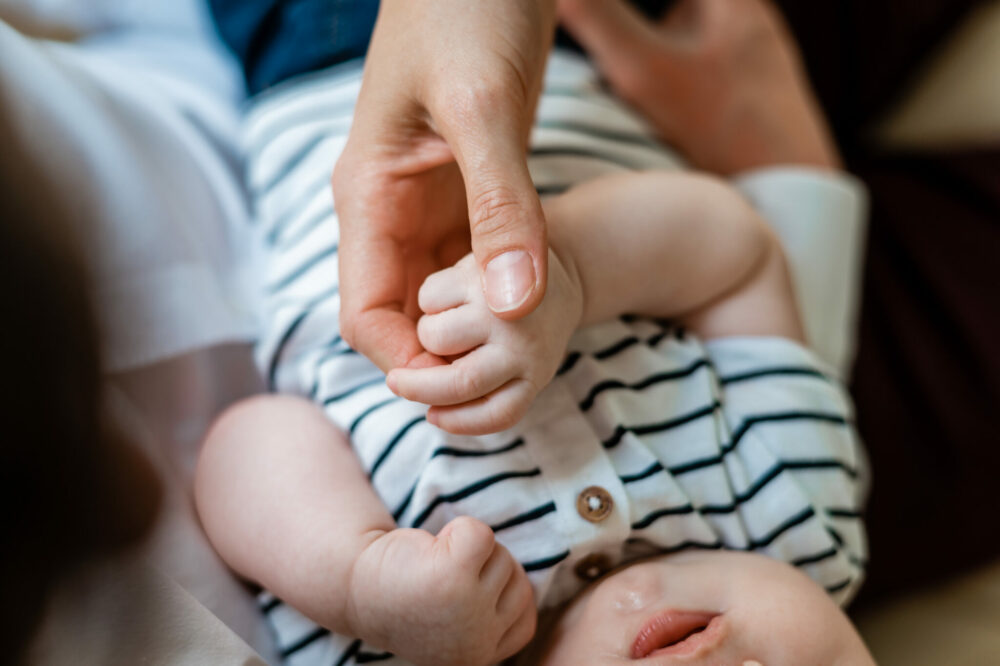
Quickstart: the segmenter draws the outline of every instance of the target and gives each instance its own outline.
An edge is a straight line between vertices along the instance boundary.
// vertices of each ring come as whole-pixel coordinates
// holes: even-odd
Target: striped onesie
[[[251,175],[261,242],[263,327],[257,358],[273,390],[309,396],[349,438],[375,489],[399,525],[437,531],[457,515],[471,515],[487,523],[527,572],[541,607],[559,605],[609,569],[638,558],[693,548],[755,551],[798,566],[842,603],[860,586],[866,553],[861,510],[865,472],[849,401],[834,367],[797,343],[777,338],[728,338],[702,342],[665,322],[627,317],[577,331],[556,376],[515,428],[484,437],[453,436],[425,422],[426,407],[394,396],[374,364],[347,346],[338,334],[337,221],[328,183],[334,162],[345,143],[360,82],[360,66],[350,63],[298,79],[259,98],[248,122]],[[551,59],[534,132],[528,166],[540,195],[552,194],[600,175],[638,169],[677,170],[682,164],[672,152],[656,142],[646,126],[601,89],[590,66],[577,57],[556,53]],[[261,597],[284,657],[292,664],[349,664],[399,659],[350,638],[331,635],[265,592]],[[856,211],[856,193],[843,183],[830,186],[834,209]],[[807,331],[815,341],[816,320],[804,306]],[[769,208],[766,192],[757,207]]]

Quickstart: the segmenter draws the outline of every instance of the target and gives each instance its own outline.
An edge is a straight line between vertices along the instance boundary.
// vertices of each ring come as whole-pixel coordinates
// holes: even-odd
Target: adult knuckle
[[[469,80],[462,85],[449,85],[442,87],[434,97],[438,101],[435,105],[446,115],[458,124],[465,125],[473,123],[480,124],[481,119],[492,117],[515,104],[523,94],[521,90],[524,84],[516,77],[510,81],[503,77],[483,78],[477,74],[460,78]]]
[[[330,175],[331,190],[339,212],[343,213],[343,203],[378,202],[385,195],[385,183],[386,163],[369,155],[356,155],[348,146],[335,163]]]
[[[502,235],[516,228],[520,223],[518,212],[521,208],[520,201],[516,194],[510,189],[502,185],[497,184],[476,195],[470,203],[470,229],[478,236],[487,236]]]

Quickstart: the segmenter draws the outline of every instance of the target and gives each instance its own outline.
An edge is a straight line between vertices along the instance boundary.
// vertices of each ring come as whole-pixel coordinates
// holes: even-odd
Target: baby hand
[[[404,398],[433,406],[428,412],[428,422],[455,434],[485,434],[510,428],[523,417],[535,396],[550,382],[563,358],[570,337],[580,321],[583,304],[582,291],[573,273],[550,248],[548,287],[543,301],[533,313],[518,321],[505,321],[495,317],[487,306],[473,256],[469,254],[452,267],[433,274],[426,279],[419,292],[419,305],[425,314],[418,323],[418,338],[427,351],[452,360],[449,364],[421,369],[396,368],[387,375],[390,389]]]
[[[531,586],[524,571],[505,548],[495,541],[491,528],[474,518],[460,517],[447,524],[437,536],[417,529],[396,529],[377,538],[357,557],[351,579],[349,621],[353,634],[420,666],[484,666],[501,661],[519,651],[533,636],[537,617]]]

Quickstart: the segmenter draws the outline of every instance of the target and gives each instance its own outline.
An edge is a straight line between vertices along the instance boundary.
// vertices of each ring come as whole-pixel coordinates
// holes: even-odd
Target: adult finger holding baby
[[[648,20],[633,3],[622,0],[562,0],[557,4],[560,19],[591,55],[612,89],[638,110],[665,143],[677,147],[701,170],[732,177],[777,166],[836,172],[841,162],[824,118],[810,88],[798,50],[778,10],[766,0],[681,0],[657,20]],[[492,360],[483,334],[472,344],[450,350],[435,343],[430,316],[420,320],[420,340],[427,351],[450,356],[470,352],[448,366],[424,372],[418,369],[395,369],[389,376],[389,386],[400,396],[434,405],[428,415],[432,422],[454,432],[492,431],[507,427],[521,418],[534,395],[552,379],[556,364],[533,377]],[[792,257],[799,299],[813,346],[840,365],[850,356],[852,280],[829,280],[829,269],[845,274],[835,257],[830,263]],[[824,243],[853,244],[849,234],[839,227],[812,231],[794,242],[820,248]],[[426,294],[457,279],[446,271],[431,277],[423,288]],[[476,326],[450,326],[466,338],[475,337]],[[551,279],[559,281],[562,267],[549,262]],[[456,305],[450,302],[446,308],[423,309],[429,316]],[[531,344],[515,344],[527,359]],[[437,318],[458,318],[458,310],[452,309]],[[846,304],[830,317],[831,302]],[[505,323],[493,321],[491,327],[503,329]],[[830,258],[845,253],[827,253]]]
[[[383,3],[368,54],[364,80],[348,142],[335,170],[333,182],[341,224],[340,276],[342,281],[341,330],[345,340],[383,369],[439,365],[441,358],[425,350],[417,335],[418,291],[426,276],[454,264],[471,246],[489,310],[502,319],[517,320],[535,310],[544,296],[548,272],[544,218],[526,167],[526,145],[553,25],[552,3],[438,3],[417,9],[411,2]],[[809,88],[795,45],[775,8],[764,0],[683,0],[657,22],[650,22],[624,0],[562,0],[558,5],[560,19],[591,54],[613,89],[639,110],[666,142],[679,148],[697,167],[726,176],[769,165],[799,165],[836,169],[840,161],[826,124]]]
[[[333,185],[341,226],[342,333],[345,339],[385,371],[395,367],[432,365],[440,361],[424,352],[416,336],[417,291],[424,278],[468,253],[471,242],[491,310],[504,319],[517,319],[531,312],[541,301],[546,286],[546,236],[540,204],[526,167],[526,146],[554,26],[554,0],[518,0],[510,2],[448,0],[429,3],[389,0],[382,3],[366,62],[364,78],[348,143],[334,171]]]

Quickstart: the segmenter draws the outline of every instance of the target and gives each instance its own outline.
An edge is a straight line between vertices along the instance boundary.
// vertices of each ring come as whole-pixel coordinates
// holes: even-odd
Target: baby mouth
[[[722,640],[723,626],[721,615],[714,613],[697,611],[668,610],[658,613],[649,619],[638,634],[632,646],[631,657],[635,659],[663,655],[690,655],[696,652],[704,652],[718,644]]]

